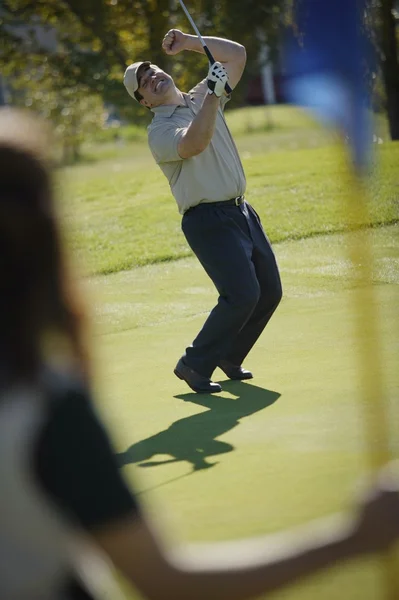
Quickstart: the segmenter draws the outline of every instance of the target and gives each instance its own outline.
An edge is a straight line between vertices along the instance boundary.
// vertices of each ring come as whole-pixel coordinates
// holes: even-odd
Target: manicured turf
[[[277,531],[350,505],[354,484],[367,468],[363,413],[364,405],[358,377],[357,350],[366,340],[353,338],[358,291],[346,253],[347,234],[280,243],[275,248],[281,268],[285,296],[281,306],[245,364],[255,372],[255,379],[247,383],[227,382],[220,371],[214,375],[226,390],[218,396],[196,396],[171,373],[176,361],[196,333],[216,298],[214,289],[194,259],[144,267],[131,271],[92,279],[86,285],[96,311],[94,326],[101,412],[111,429],[124,473],[168,537],[189,540],[223,540]],[[375,254],[374,289],[378,302],[378,319],[393,452],[399,457],[398,371],[397,318],[399,271],[398,226],[371,231]],[[384,600],[379,583],[378,561],[361,561],[319,576],[293,590],[272,597],[290,600],[334,600],[341,595],[349,599]],[[375,375],[375,363],[366,367]]]
[[[377,403],[366,406],[360,375],[366,373],[372,382],[379,374],[379,358],[393,455],[399,458],[398,359],[399,224],[370,230],[375,260],[372,287],[360,285],[348,259],[347,242],[359,233],[322,234],[345,229],[347,220],[343,162],[333,138],[293,110],[280,106],[266,113],[264,108],[233,112],[228,116],[237,138],[248,180],[248,199],[254,203],[273,242],[281,269],[284,292],[283,302],[245,364],[256,376],[250,383],[229,382],[216,370],[214,379],[222,382],[224,393],[214,396],[195,396],[172,372],[178,358],[196,334],[217,298],[211,283],[187,249],[174,202],[143,141],[90,149],[102,161],[64,170],[60,178],[66,182],[62,206],[69,227],[67,233],[82,273],[98,274],[84,280],[93,319],[93,343],[99,409],[112,434],[122,470],[167,539],[198,541],[227,540],[277,531],[350,506],[354,484],[368,469],[365,416],[371,414],[373,422]],[[384,600],[379,562],[371,558],[329,571],[272,598],[291,600]],[[381,225],[399,220],[398,144],[388,143],[382,133],[384,143],[377,146],[379,160],[369,195],[370,225]],[[359,349],[368,345],[367,328],[354,336],[359,306],[370,292],[375,298],[380,350],[366,364],[360,363]]]

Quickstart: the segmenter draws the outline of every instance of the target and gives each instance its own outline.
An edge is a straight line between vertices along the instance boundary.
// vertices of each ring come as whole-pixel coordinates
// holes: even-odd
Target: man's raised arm
[[[206,43],[215,60],[223,64],[227,71],[229,78],[229,85],[233,90],[240,80],[246,64],[246,49],[240,44],[230,40],[213,37],[203,37]],[[174,55],[184,50],[194,51],[205,54],[200,41],[197,36],[184,33],[176,29],[171,29],[165,36],[162,43],[162,47],[167,55]]]
[[[228,81],[228,76],[225,68],[221,63],[217,62],[210,66],[207,79],[209,92],[205,97],[201,108],[184,133],[178,144],[178,152],[182,159],[190,158],[199,154],[207,147],[211,140],[214,132],[217,112],[220,104],[220,97],[224,94],[225,86]]]

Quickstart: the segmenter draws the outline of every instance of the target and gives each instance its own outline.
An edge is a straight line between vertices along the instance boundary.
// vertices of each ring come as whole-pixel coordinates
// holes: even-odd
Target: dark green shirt
[[[50,392],[50,407],[47,421],[38,439],[36,457],[36,471],[39,483],[52,500],[76,522],[88,530],[107,524],[111,521],[137,512],[138,508],[132,493],[127,486],[118,468],[114,452],[107,434],[98,416],[86,391],[77,384],[67,387],[61,387]]]
[[[56,377],[49,389],[49,408],[47,420],[39,435],[36,447],[35,464],[36,476],[39,484],[46,494],[70,519],[88,531],[108,524],[114,520],[127,516],[137,515],[139,510],[133,494],[127,486],[118,468],[113,448],[88,394],[81,386],[71,382],[66,385]],[[62,597],[72,600],[95,600],[72,575],[65,580],[65,586]]]

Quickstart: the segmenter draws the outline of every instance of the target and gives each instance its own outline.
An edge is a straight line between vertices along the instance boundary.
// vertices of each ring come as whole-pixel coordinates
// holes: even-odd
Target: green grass
[[[63,208],[66,218],[69,239],[84,271],[90,273],[111,273],[135,267],[189,256],[190,252],[180,228],[180,217],[166,180],[152,159],[145,140],[138,143],[127,143],[123,146],[101,146],[99,152],[104,157],[100,162],[64,169],[60,178],[65,182]],[[343,207],[345,191],[343,158],[332,135],[319,128],[300,112],[288,107],[276,107],[270,111],[274,128],[269,131],[262,129],[266,108],[231,111],[228,118],[242,156],[248,183],[247,198],[256,208],[272,241],[277,242],[289,239],[296,239],[326,232],[338,232],[345,229],[347,217]],[[378,162],[369,199],[370,216],[368,224],[377,225],[395,222],[399,215],[397,166],[399,162],[399,143],[384,143],[378,147]],[[257,133],[248,133],[248,123],[253,123]]]
[[[127,141],[116,146],[108,141],[89,150],[97,161],[62,170],[62,209],[66,217],[70,239],[82,271],[98,275],[83,279],[92,314],[94,363],[98,407],[112,435],[125,475],[165,540],[214,541],[268,534],[350,507],[354,483],[367,471],[364,392],[361,375],[366,371],[373,382],[378,380],[378,365],[381,360],[392,455],[399,458],[397,306],[399,283],[398,224],[369,230],[374,259],[372,286],[363,290],[356,279],[348,257],[348,240],[363,233],[337,233],[346,227],[344,169],[334,136],[315,126],[304,115],[286,107],[275,107],[265,117],[265,108],[233,111],[228,116],[244,161],[248,182],[248,199],[254,203],[274,243],[285,297],[270,323],[246,361],[256,378],[248,383],[226,382],[217,369],[213,379],[222,382],[224,392],[214,397],[193,395],[172,373],[176,361],[195,336],[215,302],[215,289],[195,258],[191,257],[180,229],[180,219],[165,179],[154,164],[145,142]],[[379,561],[375,557],[339,566],[269,598],[285,600],[384,600]],[[378,146],[378,163],[370,192],[370,226],[398,221],[398,182],[399,144],[385,142]],[[358,364],[369,341],[366,331],[353,335],[359,306],[370,292],[375,296],[380,352],[365,364]],[[381,395],[368,409],[372,417]],[[139,597],[129,591],[129,600]]]
[[[366,334],[354,337],[358,301],[369,294],[354,279],[347,252],[349,237],[357,234],[341,234],[281,243],[276,248],[284,290],[284,300],[245,363],[256,375],[250,383],[226,382],[222,372],[216,369],[214,380],[221,382],[224,392],[213,397],[195,395],[171,373],[178,358],[197,332],[215,301],[215,289],[194,257],[85,280],[94,318],[96,380],[101,413],[110,429],[125,475],[166,541],[212,541],[241,538],[278,531],[351,506],[355,482],[367,471],[368,461],[364,414],[375,415],[379,398],[366,411],[359,369],[360,350],[371,344]],[[370,231],[374,254],[373,291],[378,306],[377,317],[392,454],[399,458],[399,436],[397,314],[399,282],[399,225]],[[384,600],[378,559],[373,558],[335,567],[281,593],[267,597],[288,600]],[[378,376],[378,359],[362,365],[374,382]]]

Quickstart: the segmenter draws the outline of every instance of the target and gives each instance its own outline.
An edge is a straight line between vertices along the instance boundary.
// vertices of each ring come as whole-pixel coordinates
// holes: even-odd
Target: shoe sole
[[[253,374],[241,376],[236,377],[232,376],[227,373],[222,369],[221,369],[224,373],[230,380],[234,380],[237,381],[253,379]]]
[[[185,382],[194,392],[199,393],[205,394],[220,393],[223,389],[211,391],[213,390],[203,390],[197,389],[191,385],[177,369],[174,369],[174,374],[181,380],[185,381]]]

